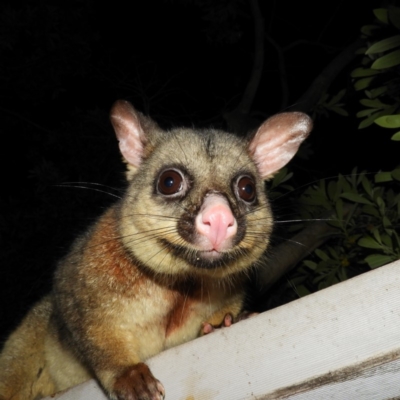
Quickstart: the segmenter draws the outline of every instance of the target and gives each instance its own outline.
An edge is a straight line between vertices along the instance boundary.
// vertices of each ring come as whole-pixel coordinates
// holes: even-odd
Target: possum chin
[[[211,261],[221,259],[219,258],[223,257],[223,253],[220,252],[215,250],[211,250],[207,251],[201,251],[200,253],[201,257],[205,259],[205,260],[209,260]]]
[[[231,254],[228,252],[217,251],[213,249],[214,250],[204,251],[206,250],[196,252],[194,259],[191,260],[192,264],[195,268],[204,269],[216,269],[220,267],[225,267],[229,265],[233,258]]]

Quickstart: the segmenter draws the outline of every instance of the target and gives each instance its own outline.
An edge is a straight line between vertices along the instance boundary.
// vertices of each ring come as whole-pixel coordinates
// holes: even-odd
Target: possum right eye
[[[254,180],[251,177],[247,176],[242,176],[237,180],[236,187],[236,192],[239,198],[246,202],[247,203],[252,203],[255,201],[256,197],[256,188]]]
[[[174,169],[169,169],[171,170],[166,170],[161,173],[158,179],[157,186],[157,191],[161,194],[167,196],[173,196],[178,194],[181,192],[183,193],[186,189],[186,182],[181,172]]]

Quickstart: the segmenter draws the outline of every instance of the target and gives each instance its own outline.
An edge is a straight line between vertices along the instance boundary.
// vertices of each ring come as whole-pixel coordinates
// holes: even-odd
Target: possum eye
[[[254,181],[251,177],[247,176],[241,176],[237,181],[237,186],[236,190],[237,194],[240,198],[246,202],[250,203],[254,201],[256,197],[256,189]]]
[[[160,175],[158,179],[157,188],[158,192],[166,196],[175,195],[180,192],[185,188],[185,182],[183,177],[181,173],[176,170],[169,170],[163,171]]]

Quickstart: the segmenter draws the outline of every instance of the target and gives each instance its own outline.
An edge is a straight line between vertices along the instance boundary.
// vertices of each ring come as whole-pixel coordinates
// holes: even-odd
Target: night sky
[[[121,188],[123,170],[114,136],[108,120],[108,113],[114,101],[120,98],[128,99],[140,110],[150,115],[164,127],[181,125],[225,127],[222,115],[236,107],[251,72],[254,48],[253,22],[247,1],[234,2],[231,9],[226,8],[227,1],[215,2],[226,10],[220,23],[213,22],[203,6],[211,2],[166,1],[122,2],[70,1],[60,5],[44,1],[6,1],[0,8],[0,77],[2,84],[0,111],[2,122],[2,153],[3,189],[1,193],[2,212],[0,216],[2,248],[0,278],[3,288],[0,297],[0,336],[9,331],[32,303],[49,289],[53,268],[58,257],[65,253],[73,237],[84,229],[113,199],[109,196],[91,191],[58,186],[65,182],[94,182]],[[319,2],[260,1],[266,33],[282,49],[304,40],[284,53],[289,97],[287,104],[281,110],[280,72],[276,47],[266,40],[263,76],[252,107],[252,117],[260,121],[293,105],[338,52],[356,39],[362,26],[373,21],[373,9],[380,5],[378,1],[365,1],[357,8],[344,1]],[[348,88],[347,103],[348,117],[333,115],[318,119],[308,145],[312,153],[309,159],[298,161],[301,175],[319,178],[350,172],[355,166],[372,172],[393,169],[398,163],[398,143],[390,141],[391,134],[375,129],[356,130],[359,121],[354,115],[360,108],[349,74],[357,65],[357,59],[332,82],[329,93],[336,94],[340,89]],[[218,19],[219,8],[215,7],[213,16]]]

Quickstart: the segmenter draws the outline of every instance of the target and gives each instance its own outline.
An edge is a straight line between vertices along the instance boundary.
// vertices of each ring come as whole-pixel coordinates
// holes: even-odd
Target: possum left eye
[[[158,178],[157,187],[158,192],[166,196],[170,196],[175,195],[180,192],[185,188],[185,181],[181,173],[177,170],[170,169],[172,170],[167,170],[162,172]]]
[[[247,176],[241,176],[237,181],[236,193],[240,198],[241,199],[248,203],[250,203],[254,201],[256,197],[256,187],[254,181],[251,177]]]

